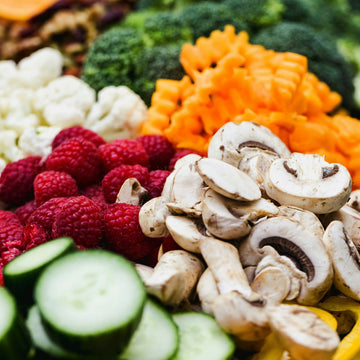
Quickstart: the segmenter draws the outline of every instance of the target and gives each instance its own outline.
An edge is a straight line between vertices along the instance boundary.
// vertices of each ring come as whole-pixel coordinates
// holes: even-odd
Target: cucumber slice
[[[7,289],[1,287],[0,290],[0,359],[9,360],[22,360],[30,358],[34,351],[29,333],[23,321],[18,312],[15,299]]]
[[[221,329],[214,318],[207,314],[198,312],[185,312],[173,314],[173,318],[179,329],[180,339],[179,349],[173,360],[227,360],[232,359],[235,351],[235,345],[233,339]]]
[[[35,347],[43,353],[56,359],[69,360],[103,360],[98,357],[89,357],[89,355],[83,355],[71,351],[54,342],[49,336],[44,327],[42,322],[40,313],[38,307],[34,304],[29,310],[28,315],[26,321],[26,325],[30,332],[30,335]]]
[[[141,279],[132,263],[120,255],[103,250],[84,250],[65,255],[48,265],[41,274],[35,286],[35,298],[45,327],[52,339],[67,349],[84,354],[110,356],[118,354],[125,348],[140,321],[146,297],[146,291]]]
[[[119,360],[167,360],[172,359],[178,348],[179,340],[177,327],[171,316],[160,304],[149,298],[146,302],[145,305],[141,321],[124,352],[120,355]]]
[[[20,307],[25,308],[29,306],[33,303],[33,290],[37,279],[42,270],[53,261],[67,253],[78,250],[74,242],[71,238],[65,237],[63,238],[59,238],[42,244],[20,255],[4,266],[3,273],[5,287],[8,288],[15,297]]]

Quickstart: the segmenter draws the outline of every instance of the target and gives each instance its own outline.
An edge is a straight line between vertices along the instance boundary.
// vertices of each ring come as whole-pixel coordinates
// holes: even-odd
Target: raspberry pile
[[[154,197],[160,196],[167,177],[173,169],[173,165],[177,159],[188,154],[189,150],[175,150],[171,144],[165,137],[158,135],[139,136],[135,139],[118,139],[108,143],[93,131],[78,126],[62,130],[55,138],[52,145],[52,152],[44,159],[32,156],[8,164],[0,175],[0,200],[4,205],[0,213],[0,270],[8,262],[20,254],[40,244],[55,238],[67,236],[72,238],[80,249],[103,248],[120,254],[133,261],[154,264],[154,256],[163,242],[167,243],[169,239],[155,239],[146,237],[142,232],[138,222],[140,206],[124,203],[117,203],[117,194],[127,178],[136,178],[148,192],[148,200]]]

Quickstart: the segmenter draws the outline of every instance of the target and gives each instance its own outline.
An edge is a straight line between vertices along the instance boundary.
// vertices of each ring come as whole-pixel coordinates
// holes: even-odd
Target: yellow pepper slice
[[[326,299],[326,300],[319,304],[321,308],[333,313],[342,312],[348,311],[352,313],[355,323],[350,332],[342,339],[334,356],[332,360],[360,360],[360,303],[357,302],[349,298],[341,296],[333,296]]]

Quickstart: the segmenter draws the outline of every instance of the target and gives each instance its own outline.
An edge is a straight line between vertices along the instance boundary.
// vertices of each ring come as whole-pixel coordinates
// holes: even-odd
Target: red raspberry
[[[13,247],[3,251],[1,254],[1,261],[4,266],[16,257],[20,255],[23,251],[18,248],[14,247]]]
[[[171,171],[163,170],[154,170],[149,173],[149,180],[147,185],[146,188],[149,192],[150,198],[156,197],[160,196],[164,186],[166,179],[169,175]]]
[[[107,209],[108,204],[105,199],[104,193],[101,185],[94,184],[96,185],[92,185],[85,188],[81,191],[81,195],[83,195],[89,198],[99,205],[100,205],[104,211],[106,207]]]
[[[105,240],[109,249],[123,255],[130,260],[136,260],[142,258],[151,252],[151,250],[159,245],[159,239],[149,238],[142,233],[138,220],[140,206],[123,203],[114,203],[116,204],[111,204],[105,212],[104,217]]]
[[[173,146],[170,142],[165,136],[159,135],[144,135],[137,138],[136,140],[142,144],[146,151],[149,157],[150,169],[151,170],[163,169],[167,169],[171,158],[175,155],[175,150]]]
[[[40,225],[32,223],[25,226],[24,229],[22,236],[22,245],[25,251],[26,250],[30,250],[30,249],[39,245],[49,240],[49,238],[47,232]]]
[[[52,238],[55,238],[67,236],[72,238],[76,244],[88,247],[96,247],[99,243],[103,236],[103,216],[102,209],[93,201],[86,197],[81,195],[82,196],[71,197],[62,203],[60,211],[56,215],[52,228]]]
[[[53,140],[52,145],[52,149],[54,149],[66,140],[76,137],[82,137],[94,143],[95,146],[98,147],[101,145],[105,144],[106,142],[102,137],[95,132],[91,130],[84,128],[81,126],[74,126],[62,130],[57,134]]]
[[[8,163],[2,172],[0,178],[0,200],[10,205],[19,205],[24,203],[33,197],[33,182],[37,174],[41,172],[43,168],[40,156],[32,156],[10,163]]]
[[[174,170],[174,166],[176,162],[176,161],[185,156],[191,154],[197,154],[201,156],[204,156],[200,153],[189,149],[182,149],[177,151],[176,151],[174,155],[171,160],[170,160],[168,169],[169,171],[173,171]]]
[[[19,218],[14,212],[6,210],[0,210],[0,222],[10,223],[14,223],[20,225],[21,222]]]
[[[12,247],[14,246],[21,247],[21,239],[23,231],[23,226],[20,222],[20,220],[18,223],[14,222],[7,222],[3,220],[1,221],[0,222],[0,245],[2,250],[4,250],[4,248]]]
[[[129,165],[133,165],[138,164],[148,168],[149,164],[149,158],[144,147],[138,142],[134,140],[128,139],[117,139],[112,142],[99,147],[99,156],[103,166],[104,170],[107,172],[114,168],[124,164]]]
[[[69,174],[62,171],[58,171],[50,170],[48,171],[44,171],[36,176],[34,183],[34,193],[36,205],[39,206],[44,203],[48,200],[55,197],[67,197],[74,196],[78,195],[78,189],[77,184],[74,178]]]
[[[29,201],[23,205],[17,208],[14,212],[20,220],[21,224],[23,225],[27,224],[29,218],[31,214],[35,211],[37,207],[35,201],[36,200],[32,200],[30,201]]]
[[[136,178],[140,183],[144,187],[146,187],[148,180],[149,173],[147,168],[140,165],[122,165],[115,168],[108,172],[104,177],[102,181],[102,187],[106,201],[109,203],[113,203],[116,201],[117,195],[122,185],[126,179],[131,178]]]
[[[78,185],[85,185],[83,186],[98,182],[100,175],[100,163],[96,146],[90,141],[80,137],[72,138],[63,142],[49,154],[46,160],[46,166],[47,170],[63,171],[68,173],[77,181]]]
[[[56,214],[61,210],[60,205],[68,199],[66,198],[60,197],[58,198],[53,198],[49,200],[37,208],[30,216],[28,220],[28,224],[33,223],[39,225],[47,232],[49,236],[51,235],[52,225],[55,220]]]

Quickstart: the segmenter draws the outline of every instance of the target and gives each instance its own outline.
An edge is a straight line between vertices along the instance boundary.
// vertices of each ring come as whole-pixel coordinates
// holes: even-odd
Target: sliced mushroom
[[[238,124],[233,122],[226,123],[217,131],[210,141],[208,149],[208,157],[211,158],[222,160],[238,168],[242,158],[241,150],[246,147],[260,148],[261,149],[270,151],[277,154],[281,157],[287,157],[290,155],[290,151],[282,141],[273,133],[267,128],[253,122],[247,122],[245,121]]]
[[[212,315],[211,305],[215,298],[220,294],[217,287],[217,284],[211,271],[210,268],[206,268],[202,274],[198,282],[197,287],[197,292],[200,302],[202,311]]]
[[[360,189],[359,189],[351,192],[350,198],[347,203],[347,205],[348,205],[357,211],[359,211],[360,213]]]
[[[278,207],[269,201],[262,198],[258,200],[250,202],[242,202],[230,199],[223,196],[211,189],[207,189],[202,202],[202,218],[209,233],[219,238],[227,240],[236,239],[246,235],[251,231],[250,221],[255,222],[260,218],[266,216],[275,216],[278,212]]]
[[[116,203],[126,203],[136,205],[143,205],[146,201],[148,197],[149,193],[145,188],[141,186],[140,182],[135,178],[127,178],[121,187],[117,195]]]
[[[279,341],[288,352],[293,360],[331,360],[340,342],[338,334],[317,315],[312,311],[302,306],[281,304],[268,309],[269,324],[272,330]]]
[[[189,154],[187,155],[182,157],[177,160],[174,166],[174,170],[176,170],[185,165],[192,164],[193,164],[198,160],[202,157],[201,156],[197,154]]]
[[[152,267],[139,263],[135,263],[134,265],[143,282],[147,281],[152,275],[154,270]]]
[[[334,286],[344,294],[356,300],[360,301],[360,255],[352,241],[347,235],[343,225],[341,221],[335,220],[329,224],[325,231],[323,240],[332,260],[334,271]]]
[[[152,275],[145,279],[145,285],[148,293],[151,294],[159,299],[165,304],[172,306],[176,306],[189,298],[195,289],[199,278],[204,270],[204,265],[196,256],[183,250],[175,250],[164,253],[154,268]]]
[[[253,201],[261,198],[261,193],[259,187],[251,177],[235,167],[217,159],[206,158],[202,158],[196,162],[196,168],[203,181],[211,188],[222,195],[232,199],[246,201]]]
[[[204,192],[207,188],[202,179],[196,170],[195,163],[188,160],[182,164],[184,165],[178,167],[174,172],[172,186],[171,195],[167,204],[168,207],[172,213],[182,215],[187,214],[191,216],[200,217],[201,215],[201,203]]]
[[[306,274],[306,280],[302,281],[300,292],[296,300],[300,303],[309,305],[316,304],[325,294],[331,286],[333,276],[332,265],[329,257],[321,238],[306,228],[306,224],[301,224],[297,221],[284,216],[278,216],[271,218],[259,221],[253,228],[248,237],[240,244],[239,249],[241,263],[245,266],[253,266],[258,264],[262,258],[269,254],[269,247],[275,249],[279,255],[285,256],[292,260],[298,269]]]
[[[199,243],[203,239],[207,239],[212,237],[206,233],[205,226],[201,220],[189,217],[171,215],[166,218],[166,225],[169,232],[177,244],[184,249],[191,252],[200,253]]]
[[[344,166],[335,163],[331,164],[325,161],[322,156],[315,154],[308,154],[292,153],[288,159],[279,159],[274,161],[271,165],[267,174],[265,184],[265,189],[268,196],[282,205],[287,205],[294,206],[308,210],[318,214],[330,213],[339,209],[347,202],[351,192],[352,182],[350,174]]]

